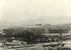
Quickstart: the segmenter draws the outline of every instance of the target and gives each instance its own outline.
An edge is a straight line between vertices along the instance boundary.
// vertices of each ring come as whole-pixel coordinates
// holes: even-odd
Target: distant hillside
[[[59,25],[62,25],[63,29],[65,26],[65,28],[69,28],[67,27],[71,28],[71,17],[67,16],[69,17],[65,16],[60,17],[62,16],[58,17],[50,16],[41,16],[43,17],[39,17],[39,18],[34,20],[32,19],[33,20],[21,21],[17,22],[7,21],[1,21],[0,24],[0,29],[11,27],[17,26],[21,27],[25,27],[27,25],[28,27],[28,25],[32,26],[36,24],[43,24],[45,26],[41,26],[44,28],[49,27],[53,27],[53,25],[57,25],[54,27],[59,27]]]
[[[39,18],[34,20],[30,20],[24,21],[24,24],[53,24],[51,25],[56,24],[54,25],[58,24],[62,24],[69,23],[71,22],[71,17],[67,16],[69,17],[65,16],[56,17],[52,16],[41,16],[43,17],[39,17]]]
[[[2,29],[12,27],[17,26],[16,23],[9,21],[1,21],[0,24],[0,29]]]

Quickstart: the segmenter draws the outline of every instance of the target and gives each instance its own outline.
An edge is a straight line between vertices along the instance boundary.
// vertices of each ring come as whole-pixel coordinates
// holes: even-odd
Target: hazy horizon
[[[71,0],[0,0],[0,21],[4,21],[2,20],[7,21],[11,21],[16,22],[20,21],[33,20],[37,19],[43,16],[43,17],[46,16],[47,16],[47,18],[53,18],[48,16],[54,16],[56,18],[60,18],[59,21],[63,20],[62,19],[62,18],[66,18],[64,19],[68,18],[68,16],[70,21],[71,13]],[[54,19],[50,19],[52,20]],[[67,20],[68,20],[69,19],[67,19]]]

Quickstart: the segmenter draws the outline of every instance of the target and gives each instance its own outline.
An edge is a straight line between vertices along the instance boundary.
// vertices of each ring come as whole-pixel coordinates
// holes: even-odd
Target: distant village
[[[70,26],[71,28],[71,26],[67,24],[65,25],[66,24],[62,25],[56,25],[44,24],[45,25],[41,24],[36,24],[34,25],[28,25],[21,27],[22,26],[18,27],[18,26],[9,27],[1,29],[0,30],[0,35],[2,33],[3,34],[7,32],[10,32],[10,30],[12,34],[13,33],[16,31],[25,31],[23,32],[28,31],[35,34],[42,34],[55,33],[60,33],[62,31],[64,33],[69,33],[71,29]]]
[[[38,39],[43,39],[43,38],[48,39],[46,37],[48,37],[49,35],[53,35],[56,36],[57,35],[58,36],[58,35],[71,35],[70,30],[71,30],[70,25],[67,24],[64,24],[64,25],[50,25],[50,24],[45,24],[43,25],[43,24],[27,25],[22,27],[18,27],[18,26],[10,27],[0,30],[0,37],[6,38],[6,37],[10,37],[10,38],[15,37],[16,39],[21,39],[21,40],[28,41],[29,39],[31,40],[29,42],[32,41],[32,39],[34,39],[34,41],[36,40],[36,41],[38,41]],[[28,40],[25,40],[25,39],[28,39]],[[44,41],[44,40],[41,40],[41,41]],[[21,38],[19,38],[20,36]],[[46,36],[46,35],[48,35]],[[24,39],[24,38],[26,38]],[[8,38],[7,38],[8,39]],[[36,40],[37,39],[37,40]]]

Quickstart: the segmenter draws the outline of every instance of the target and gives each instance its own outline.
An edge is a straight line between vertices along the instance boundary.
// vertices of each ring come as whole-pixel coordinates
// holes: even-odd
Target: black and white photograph
[[[0,50],[71,50],[71,0],[0,0]]]

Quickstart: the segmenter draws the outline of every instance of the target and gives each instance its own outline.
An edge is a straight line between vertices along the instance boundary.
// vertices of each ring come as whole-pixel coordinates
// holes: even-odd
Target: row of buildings
[[[7,28],[0,31],[0,35],[2,33],[3,34],[7,32],[15,33],[22,32],[22,31],[25,32],[29,31],[30,32],[36,34],[55,34],[66,33],[70,33],[71,31],[70,32],[71,28],[70,30],[67,26],[67,28],[59,26],[57,26],[45,25],[44,26],[40,24],[32,26],[26,26],[18,28],[12,27],[14,28]]]

